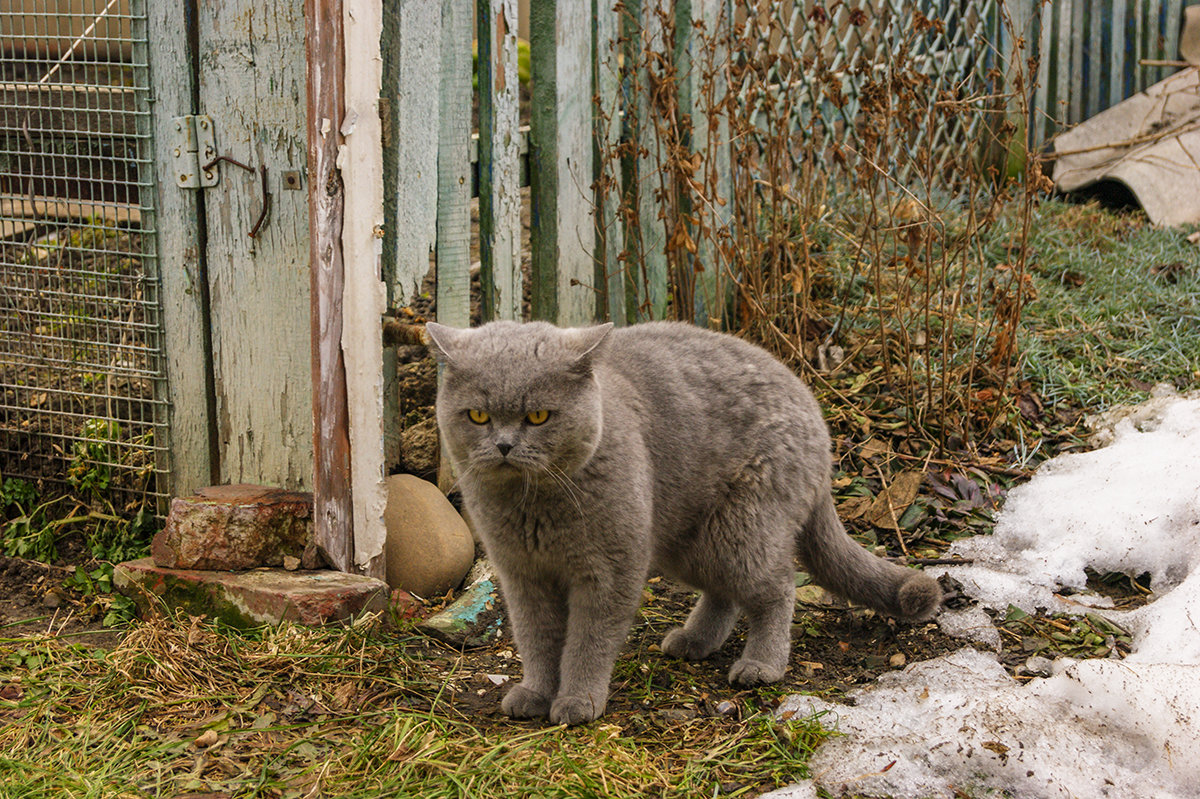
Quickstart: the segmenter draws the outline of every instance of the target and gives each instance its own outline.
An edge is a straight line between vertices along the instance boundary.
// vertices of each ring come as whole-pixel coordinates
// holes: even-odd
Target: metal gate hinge
[[[172,151],[177,185],[182,188],[204,188],[217,185],[219,173],[211,163],[217,155],[215,144],[213,120],[207,115],[188,115],[173,119],[173,134]]]

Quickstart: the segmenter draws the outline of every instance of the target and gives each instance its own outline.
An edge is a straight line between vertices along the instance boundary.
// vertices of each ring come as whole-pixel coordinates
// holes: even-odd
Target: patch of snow
[[[818,799],[816,787],[809,781],[784,787],[759,796],[759,799]]]
[[[1181,685],[1181,679],[1200,681],[1200,667],[1132,666],[1113,660],[1073,662],[1052,678],[1035,680],[1024,686],[1010,678],[994,655],[969,648],[881,676],[875,686],[850,692],[851,707],[807,697],[790,697],[777,713],[798,716],[822,713],[821,723],[839,733],[821,746],[809,764],[815,783],[836,795],[848,793],[876,796],[949,799],[959,795],[982,796],[999,789],[1021,797],[1109,797],[1152,796],[1164,799],[1194,797],[1200,781],[1200,748],[1189,721],[1200,711],[1195,687]]]
[[[1045,464],[1028,484],[1012,490],[992,535],[959,541],[950,552],[974,559],[974,565],[945,568],[981,606],[1003,611],[1011,604],[1028,611],[1099,612],[1131,631],[1134,652],[1123,660],[1055,661],[1050,675],[1021,683],[1009,677],[994,655],[969,648],[883,676],[875,686],[851,693],[852,707],[795,696],[779,709],[780,714],[826,713],[821,722],[841,732],[820,747],[811,764],[815,784],[831,791],[898,797],[987,796],[999,791],[1025,798],[1104,799],[1129,796],[1187,799],[1200,793],[1200,657],[1200,398],[1157,397],[1150,407],[1112,416],[1111,444],[1097,451],[1060,456]],[[1136,611],[1116,612],[1106,599],[1085,593],[1086,570],[1150,575],[1154,601]],[[979,635],[980,609],[977,615],[948,613],[950,628]]]
[[[938,626],[949,636],[964,639],[979,644],[992,651],[1001,651],[1001,641],[999,632],[993,624],[990,616],[978,605],[973,605],[967,608],[952,610],[943,610],[937,617]]]

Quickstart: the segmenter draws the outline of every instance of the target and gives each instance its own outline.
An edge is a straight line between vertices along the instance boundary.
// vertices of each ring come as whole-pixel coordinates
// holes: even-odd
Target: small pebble
[[[46,608],[52,609],[60,607],[62,605],[63,599],[61,595],[54,591],[49,591],[43,596],[42,605]]]
[[[658,715],[668,722],[677,723],[683,723],[696,717],[696,711],[691,708],[668,708],[658,711]]]
[[[209,729],[196,738],[194,742],[197,747],[206,749],[216,744],[219,738],[218,734],[215,730]]]
[[[1036,655],[1029,658],[1021,668],[1020,672],[1028,676],[1047,677],[1052,676],[1053,670],[1053,661],[1048,658]]]
[[[738,709],[736,704],[729,700],[722,700],[717,702],[714,708],[717,714],[724,716],[731,716],[736,715]]]
[[[301,564],[300,558],[293,556],[283,556],[283,568],[288,571],[294,571],[298,570]]]
[[[890,667],[895,668],[902,668],[907,664],[906,656],[902,653],[896,653],[891,656],[888,662]]]

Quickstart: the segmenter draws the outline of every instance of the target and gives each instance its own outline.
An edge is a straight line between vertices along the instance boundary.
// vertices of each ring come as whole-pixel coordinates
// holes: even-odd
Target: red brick
[[[152,540],[152,556],[159,567],[175,569],[233,570],[282,565],[285,557],[299,557],[301,568],[310,569],[321,566],[321,559],[313,540],[313,507],[311,494],[261,486],[240,484],[208,487],[191,496],[173,499],[165,527]]]

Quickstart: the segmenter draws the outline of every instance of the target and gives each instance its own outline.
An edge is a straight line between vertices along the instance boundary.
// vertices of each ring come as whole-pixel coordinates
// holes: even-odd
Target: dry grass
[[[1034,296],[1028,266],[1029,221],[1038,196],[1049,186],[1034,156],[1012,171],[1010,149],[1028,108],[1028,65],[1020,37],[1012,53],[989,52],[983,39],[968,39],[947,50],[945,40],[979,21],[869,14],[837,2],[795,17],[740,2],[711,29],[680,30],[674,15],[659,11],[621,42],[626,55],[621,76],[632,97],[646,98],[624,108],[623,126],[630,134],[605,152],[601,189],[624,187],[618,217],[634,238],[622,254],[634,319],[664,315],[715,324],[762,343],[821,385],[840,369],[868,375],[900,405],[911,432],[942,452],[984,439],[1007,408],[1019,358],[1018,333],[1023,309]],[[1005,214],[1018,220],[1000,252],[988,246]],[[694,62],[683,66],[675,56],[685,35],[699,41]],[[970,64],[931,59],[930,53],[975,52]],[[662,268],[669,288],[659,303],[648,288]],[[736,165],[727,181],[721,159]]]
[[[777,723],[768,716],[737,720],[718,716],[685,719],[666,728],[636,724],[625,730],[614,721],[573,729],[513,723],[489,713],[474,716],[449,696],[465,689],[461,656],[432,648],[423,640],[388,634],[372,619],[351,628],[314,630],[290,625],[243,634],[219,629],[202,620],[156,620],[134,626],[113,651],[93,650],[55,638],[2,640],[0,651],[8,676],[0,690],[0,795],[8,797],[181,795],[194,792],[233,796],[310,797],[683,796],[756,793],[804,775],[807,756],[825,734],[813,719]]]

